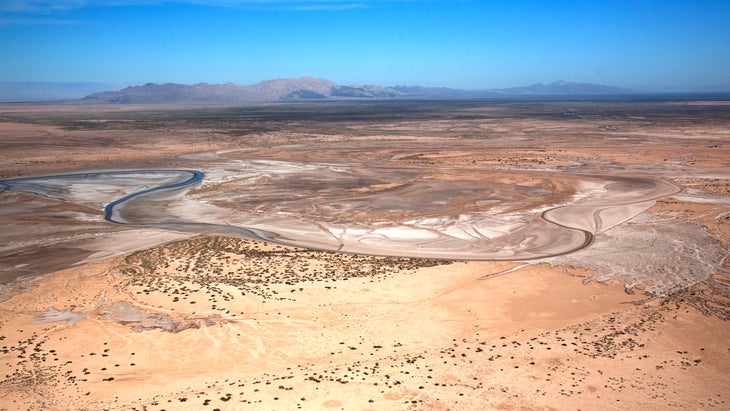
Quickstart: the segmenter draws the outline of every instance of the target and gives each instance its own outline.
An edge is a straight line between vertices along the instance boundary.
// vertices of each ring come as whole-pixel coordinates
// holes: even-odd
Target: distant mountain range
[[[54,101],[79,99],[90,94],[108,90],[118,89],[129,85],[130,84],[116,83],[90,82],[81,83],[59,82],[6,82],[0,81],[0,102],[27,102]]]
[[[59,100],[61,96],[68,95],[70,91],[80,92],[84,87],[61,86],[65,84],[89,85],[90,93],[77,102],[95,104],[213,104],[278,101],[362,99],[425,99],[480,98],[504,96],[576,96],[625,94],[631,91],[610,86],[587,83],[576,83],[559,81],[548,84],[539,83],[528,86],[502,89],[474,90],[466,90],[437,87],[403,86],[384,87],[373,85],[357,85],[343,86],[325,79],[309,77],[287,79],[275,79],[249,85],[199,83],[194,85],[187,85],[171,83],[163,84],[148,84],[128,87],[115,91],[101,91],[97,88],[106,83],[0,83],[0,101],[28,101]],[[43,85],[50,86],[46,99],[42,95]],[[81,97],[66,97],[72,99]]]

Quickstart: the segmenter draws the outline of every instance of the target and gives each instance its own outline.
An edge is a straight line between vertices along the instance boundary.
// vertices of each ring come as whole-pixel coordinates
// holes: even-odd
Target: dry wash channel
[[[615,226],[639,214],[660,198],[679,191],[674,185],[657,179],[630,177],[564,175],[547,177],[533,173],[476,173],[450,169],[442,173],[415,167],[402,169],[357,167],[335,164],[308,164],[259,160],[229,163],[205,172],[214,177],[191,193],[191,186],[202,180],[203,172],[184,170],[148,170],[89,173],[2,180],[5,194],[26,193],[85,206],[104,205],[107,220],[143,228],[191,233],[224,234],[310,248],[360,254],[470,260],[528,260],[558,256],[579,250],[590,244],[595,234]]]

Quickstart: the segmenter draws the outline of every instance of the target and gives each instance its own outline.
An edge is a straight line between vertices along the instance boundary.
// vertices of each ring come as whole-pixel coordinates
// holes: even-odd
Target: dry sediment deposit
[[[0,106],[0,293],[0,409],[515,409],[599,409],[725,409],[730,356],[730,283],[727,258],[730,238],[730,106],[711,102],[465,101],[433,102],[279,104],[250,107],[132,107]],[[182,169],[206,173],[198,184],[153,191],[185,180]],[[111,211],[105,222],[104,207],[125,196]]]

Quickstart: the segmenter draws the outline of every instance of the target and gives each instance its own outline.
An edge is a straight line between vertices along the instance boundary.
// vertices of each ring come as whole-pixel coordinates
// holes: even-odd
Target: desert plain
[[[0,115],[0,409],[100,410],[303,409],[385,410],[582,409],[730,409],[730,267],[727,260],[730,237],[730,104],[723,100],[612,97],[599,99],[513,99],[442,101],[357,101],[278,103],[245,106],[1,105]]]

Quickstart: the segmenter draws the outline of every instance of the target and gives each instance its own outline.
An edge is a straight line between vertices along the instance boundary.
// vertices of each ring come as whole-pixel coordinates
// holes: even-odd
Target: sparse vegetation
[[[397,273],[403,274],[415,272],[417,268],[451,264],[449,261],[438,260],[352,255],[263,244],[255,241],[226,237],[199,236],[188,240],[179,241],[132,254],[125,259],[126,265],[123,272],[131,277],[130,284],[138,289],[137,293],[147,293],[160,292],[168,296],[175,302],[188,299],[191,291],[203,290],[213,303],[223,303],[217,310],[226,311],[224,303],[236,297],[225,286],[230,286],[244,294],[253,294],[266,299],[293,299],[307,284],[315,282],[336,282],[353,278],[365,277],[378,281]],[[282,295],[271,287],[282,284],[291,287],[290,293]]]

